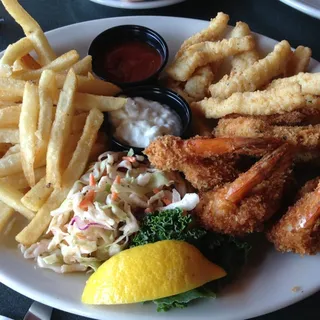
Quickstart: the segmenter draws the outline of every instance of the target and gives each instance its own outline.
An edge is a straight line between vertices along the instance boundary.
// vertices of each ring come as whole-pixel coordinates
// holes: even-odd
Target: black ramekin
[[[92,56],[92,70],[96,76],[103,80],[112,82],[122,88],[125,88],[133,86],[139,86],[155,84],[157,81],[160,74],[167,64],[169,53],[168,46],[162,37],[156,32],[146,27],[137,25],[121,25],[106,30],[98,35],[92,42],[89,48],[88,54]],[[103,65],[104,63],[104,58],[109,49],[121,43],[133,40],[141,41],[148,44],[158,51],[162,58],[162,63],[158,70],[151,76],[143,80],[135,82],[119,82],[109,79],[107,74],[105,73]]]
[[[180,137],[184,138],[188,138],[190,136],[191,130],[192,114],[188,104],[183,98],[171,90],[163,87],[145,86],[141,87],[134,87],[125,89],[117,96],[124,96],[133,98],[136,97],[141,97],[148,100],[155,101],[166,105],[170,108],[176,112],[180,119],[182,124],[182,131]],[[135,147],[122,143],[113,136],[114,129],[108,118],[107,114],[105,114],[105,118],[104,129],[107,131],[108,135],[112,137],[111,146],[112,150],[119,151],[133,149],[136,154],[141,154],[144,148]]]

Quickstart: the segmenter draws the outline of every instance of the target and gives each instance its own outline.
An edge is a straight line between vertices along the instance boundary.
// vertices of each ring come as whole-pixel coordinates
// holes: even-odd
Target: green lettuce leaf
[[[216,294],[208,288],[204,286],[197,288],[180,294],[164,298],[158,299],[153,301],[157,306],[157,311],[160,312],[164,312],[168,311],[173,308],[183,308],[187,307],[190,302],[197,299],[202,298],[216,298]]]

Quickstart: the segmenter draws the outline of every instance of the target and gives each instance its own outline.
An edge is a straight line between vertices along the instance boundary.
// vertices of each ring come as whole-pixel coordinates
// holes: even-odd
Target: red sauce
[[[104,67],[111,81],[124,82],[134,82],[146,79],[155,73],[160,67],[162,63],[162,58],[159,52],[154,48],[146,43],[135,41],[124,43],[122,43],[111,48],[106,54],[104,62]]]

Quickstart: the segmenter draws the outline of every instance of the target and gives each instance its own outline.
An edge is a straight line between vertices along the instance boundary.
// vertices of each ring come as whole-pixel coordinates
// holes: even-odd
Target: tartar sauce
[[[146,148],[156,137],[168,134],[178,136],[181,134],[182,128],[181,120],[177,114],[167,106],[154,101],[150,101],[140,97],[128,98],[127,102],[124,108],[114,111],[109,113],[110,120],[114,129],[114,137],[121,142],[134,147]]]

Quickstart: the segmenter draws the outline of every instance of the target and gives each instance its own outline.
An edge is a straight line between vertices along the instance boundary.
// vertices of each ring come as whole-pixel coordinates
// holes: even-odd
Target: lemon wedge
[[[82,302],[88,304],[104,304],[108,305],[113,304],[123,304],[134,303],[158,299],[174,295],[188,291],[201,286],[206,283],[225,276],[226,272],[220,267],[206,259],[197,248],[185,242],[173,240],[167,240],[136,247],[123,251],[107,260],[89,279],[86,284],[82,297]]]

